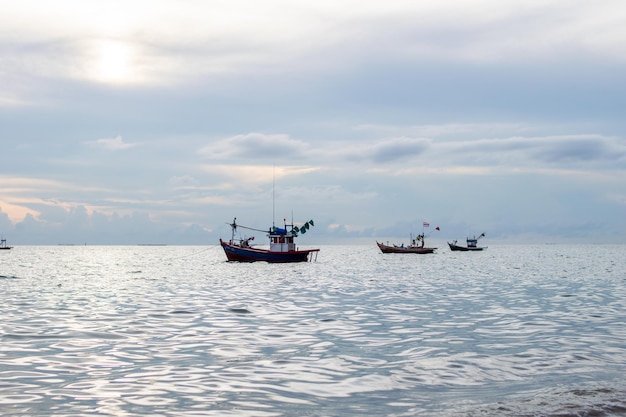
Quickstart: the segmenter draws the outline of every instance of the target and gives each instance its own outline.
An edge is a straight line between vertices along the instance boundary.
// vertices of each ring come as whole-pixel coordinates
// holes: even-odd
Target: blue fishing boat
[[[295,239],[299,233],[305,233],[315,223],[311,220],[298,227],[293,224],[284,224],[283,228],[273,226],[267,230],[262,230],[236,224],[236,217],[230,225],[232,232],[231,240],[227,242],[220,238],[220,243],[226,255],[228,261],[245,262],[289,263],[296,262],[304,262],[316,260],[319,249],[300,249],[296,246]],[[269,249],[252,247],[252,243],[254,236],[247,238],[235,238],[237,227],[266,233],[270,241]]]

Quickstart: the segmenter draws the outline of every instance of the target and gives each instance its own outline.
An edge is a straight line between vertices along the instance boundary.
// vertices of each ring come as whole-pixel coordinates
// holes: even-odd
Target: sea
[[[441,246],[434,254],[381,254],[373,240],[369,245],[323,245],[315,262],[293,264],[229,263],[220,246],[18,246],[0,254],[0,416],[269,416],[626,416],[626,245],[492,245],[484,252],[453,252]]]

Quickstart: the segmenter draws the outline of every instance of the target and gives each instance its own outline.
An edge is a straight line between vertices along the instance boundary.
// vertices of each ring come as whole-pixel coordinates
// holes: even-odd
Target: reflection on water
[[[531,416],[626,415],[626,371],[625,246],[504,246],[477,253],[440,252],[432,255],[382,255],[375,246],[324,246],[316,263],[285,265],[227,263],[218,247],[18,247],[0,258],[0,286],[3,302],[0,308],[0,415],[245,415],[256,416],[301,415],[430,415]]]

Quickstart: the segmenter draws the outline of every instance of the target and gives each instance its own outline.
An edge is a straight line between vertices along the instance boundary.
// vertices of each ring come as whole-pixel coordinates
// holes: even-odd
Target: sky
[[[0,233],[12,245],[153,243],[211,245],[230,236],[230,221],[265,230],[273,223],[315,221],[315,227],[299,238],[301,246],[394,239],[399,242],[424,230],[436,243],[486,233],[486,241],[551,243],[556,242],[626,243],[626,8],[621,0],[474,0],[456,1],[280,0],[86,1],[0,0]]]

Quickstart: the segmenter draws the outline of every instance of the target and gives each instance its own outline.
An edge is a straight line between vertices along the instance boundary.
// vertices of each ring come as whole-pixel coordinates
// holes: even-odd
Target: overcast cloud
[[[226,223],[236,216],[242,224],[265,229],[272,223],[274,196],[277,222],[292,216],[297,223],[315,219],[315,229],[301,238],[302,245],[406,237],[420,231],[423,220],[443,229],[431,238],[442,241],[486,232],[488,237],[505,241],[626,242],[626,131],[623,118],[626,105],[626,10],[621,1],[403,1],[374,2],[346,0],[295,2],[239,0],[219,3],[202,1],[16,2],[0,0],[0,227],[0,233],[13,244],[131,244],[140,243],[213,244],[230,233]]]

